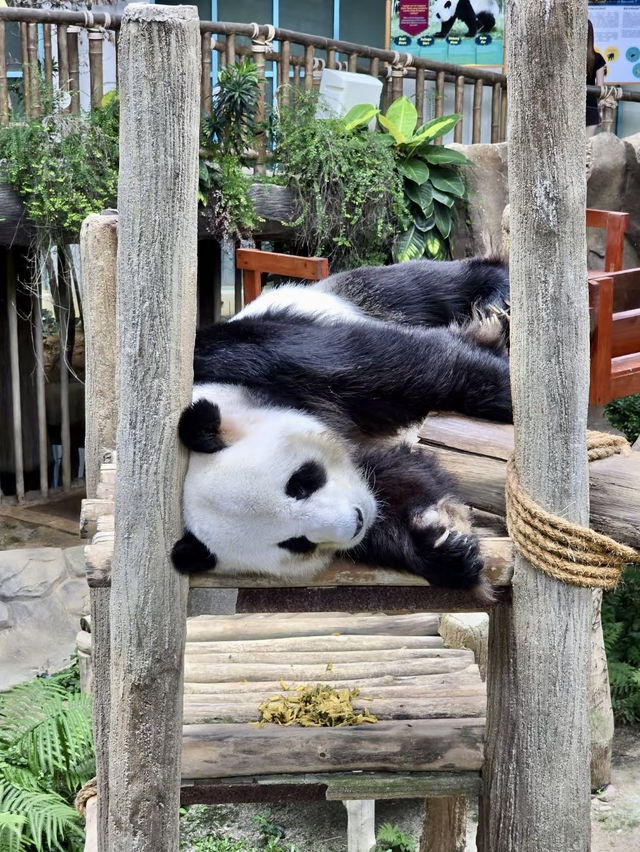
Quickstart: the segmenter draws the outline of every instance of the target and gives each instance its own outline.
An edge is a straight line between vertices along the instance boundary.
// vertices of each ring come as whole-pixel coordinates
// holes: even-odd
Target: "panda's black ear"
[[[178,426],[178,433],[181,441],[189,450],[202,453],[213,453],[225,448],[226,445],[219,435],[221,420],[219,407],[208,400],[200,399],[192,404],[182,412]]]
[[[207,547],[187,530],[183,536],[174,546],[171,553],[171,557],[174,567],[181,573],[189,574],[215,569],[217,562],[216,556],[209,551]]]

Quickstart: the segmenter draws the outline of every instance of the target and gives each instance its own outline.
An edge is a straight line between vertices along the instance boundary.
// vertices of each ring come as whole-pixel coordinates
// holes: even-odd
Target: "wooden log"
[[[187,624],[187,642],[251,639],[305,636],[320,636],[335,632],[357,635],[379,633],[390,635],[415,636],[436,635],[438,625],[438,616],[427,614],[392,615],[372,614],[362,618],[346,613],[326,613],[311,616],[307,613],[302,613],[272,615],[266,614],[212,616],[206,615],[190,618]]]
[[[178,417],[190,400],[196,307],[197,199],[200,104],[200,31],[196,7],[131,4],[124,11],[119,43],[120,147],[118,256],[117,263],[117,373],[119,385],[118,464],[116,491],[116,529],[110,609],[111,649],[111,705],[109,743],[109,850],[173,851],[178,849],[182,699],[182,675],[186,614],[186,580],[171,568],[169,552],[182,531],[181,495],[188,455],[177,439]],[[131,614],[144,612],[144,630]]]
[[[258,801],[282,801],[286,794],[292,794],[291,801],[302,801],[301,794],[314,788],[320,794],[307,800],[345,801],[351,799],[371,798],[376,800],[405,799],[446,796],[454,794],[476,796],[480,788],[479,772],[471,771],[459,772],[447,771],[401,773],[355,772],[279,774],[258,776],[253,773],[250,778],[204,779],[182,779],[183,802],[188,803],[220,803]],[[279,798],[272,795],[274,789]]]
[[[434,453],[437,459],[453,477],[462,498],[474,506],[503,516],[505,511],[504,493],[506,461],[514,451],[513,426],[448,415],[435,415],[427,418],[419,431],[418,449],[423,447]],[[590,505],[590,525],[596,530],[632,547],[640,548],[640,456],[629,451],[589,463]]]
[[[182,772],[185,779],[234,777],[240,775],[357,770],[393,771],[400,770],[427,771],[437,769],[480,770],[483,759],[482,748],[483,720],[475,719],[388,721],[345,728],[289,728],[267,725],[260,729],[240,724],[187,725],[183,730]]]
[[[184,654],[191,655],[218,653],[238,653],[251,654],[267,650],[274,653],[286,653],[290,651],[307,652],[381,651],[403,649],[442,648],[444,644],[441,636],[423,636],[349,635],[335,635],[321,636],[297,636],[293,638],[275,638],[240,641],[187,641]]]
[[[480,692],[473,696],[458,696],[454,693],[446,698],[437,698],[427,693],[402,700],[373,699],[369,700],[353,699],[352,705],[356,711],[367,709],[380,720],[399,719],[412,719],[418,716],[423,719],[438,718],[463,718],[484,717],[486,709],[486,696]],[[219,722],[245,723],[258,721],[260,716],[258,709],[259,704],[271,696],[263,695],[257,701],[243,702],[185,701],[183,718],[185,724],[201,724]]]
[[[91,214],[84,221],[81,228],[80,243],[82,270],[82,296],[86,349],[85,378],[85,473],[88,499],[96,499],[101,460],[104,449],[115,450],[117,414],[116,373],[116,331],[115,327],[116,305],[117,216]]]
[[[511,337],[510,367],[516,429],[515,460],[523,490],[544,509],[582,526],[589,523],[589,474],[585,450],[589,383],[589,317],[585,293],[586,269],[584,87],[587,10],[582,0],[540,2],[534,0],[505,4],[510,95],[509,110],[509,150]],[[588,852],[590,843],[588,687],[592,600],[591,590],[561,583],[516,555],[512,607],[493,610],[490,618],[486,747],[478,837],[479,852]],[[562,110],[549,98],[545,86],[550,77],[563,95]]]
[[[451,796],[435,798],[427,797],[425,804],[425,812],[419,852],[465,852],[466,844],[468,804],[467,798],[463,796]]]
[[[287,665],[298,664],[316,664],[333,665],[337,663],[374,662],[432,658],[441,656],[446,657],[450,656],[448,652],[455,649],[444,648],[443,644],[433,647],[382,649],[370,649],[366,647],[359,650],[338,649],[314,651],[291,650],[295,643],[292,642],[288,650],[272,651],[235,651],[219,648],[212,653],[208,650],[195,654],[185,653],[188,662],[203,665],[213,665],[221,663],[244,663],[249,659],[252,664],[279,665],[285,660]]]
[[[330,683],[336,688],[356,688],[365,689],[368,696],[392,698],[422,694],[426,691],[433,694],[448,694],[454,689],[462,695],[474,694],[481,682],[478,668],[474,663],[446,672],[439,671],[425,674],[402,676],[370,674],[366,677],[342,680],[336,676]],[[207,700],[226,701],[228,696],[238,696],[248,694],[274,694],[283,690],[282,684],[291,685],[293,680],[266,681],[257,679],[253,681],[194,683],[185,680],[185,695],[205,696]]]
[[[374,675],[400,677],[415,675],[425,675],[463,670],[474,661],[473,655],[471,651],[457,650],[447,656],[395,662],[380,662],[375,664],[328,662],[317,665],[291,664],[255,665],[249,662],[226,664],[185,661],[185,682],[210,683],[220,683],[265,678],[275,681],[283,680],[298,683],[311,681],[316,682],[330,682],[334,679],[342,680],[357,679]]]

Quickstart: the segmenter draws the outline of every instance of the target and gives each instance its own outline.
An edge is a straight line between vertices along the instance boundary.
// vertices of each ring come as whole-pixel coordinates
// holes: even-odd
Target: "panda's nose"
[[[363,527],[364,523],[364,519],[363,514],[360,508],[356,507],[355,509],[356,517],[356,530],[354,536],[354,538],[359,534]]]

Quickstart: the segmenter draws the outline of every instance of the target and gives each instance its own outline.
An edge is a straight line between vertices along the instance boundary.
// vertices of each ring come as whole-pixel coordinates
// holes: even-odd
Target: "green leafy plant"
[[[458,170],[459,166],[470,164],[469,160],[459,152],[433,143],[435,139],[449,132],[461,117],[456,114],[438,117],[416,128],[418,118],[415,106],[404,96],[392,103],[384,115],[376,107],[362,104],[353,107],[343,119],[348,130],[356,130],[368,124],[374,116],[387,135],[388,144],[392,146],[397,170],[402,177],[404,196],[408,217],[393,246],[393,256],[396,261],[416,259],[425,256],[442,259],[450,256],[450,242],[457,216],[455,204],[458,199],[464,199],[466,194],[465,184]]]
[[[104,100],[104,105],[87,116],[63,114],[54,103],[45,104],[42,115],[23,122],[14,122],[0,128],[0,180],[11,184],[24,203],[27,217],[37,227],[48,233],[50,245],[60,241],[69,233],[77,233],[83,220],[89,213],[115,206],[117,193],[118,155],[118,99],[116,93],[109,93]]]
[[[203,131],[209,143],[219,146],[222,152],[234,154],[242,160],[246,157],[247,151],[251,147],[256,129],[255,122],[255,110],[258,93],[258,77],[255,64],[249,57],[245,57],[235,64],[225,66],[219,71],[216,89],[212,97],[212,111],[204,120]]]
[[[253,62],[247,56],[235,65],[226,66],[219,71],[217,88],[212,98],[212,113],[203,117],[202,125],[199,173],[199,200],[202,207],[201,213],[211,234],[218,239],[239,239],[250,234],[260,222],[249,193],[251,180],[243,171],[243,166],[255,155],[250,149],[256,129],[254,118],[258,87],[257,73]]]
[[[58,676],[37,679],[15,687],[0,697],[0,852],[50,852],[54,850],[77,852],[82,848],[83,832],[80,819],[71,802],[76,790],[94,775],[90,704],[89,698],[77,692],[69,692],[65,686],[66,672]]]
[[[640,722],[640,611],[637,606],[640,595],[640,578],[637,568],[626,569],[620,584],[614,591],[605,593],[602,605],[602,618],[604,641],[607,655],[612,704],[617,721],[627,724]]]
[[[415,852],[416,843],[410,836],[401,832],[397,826],[389,823],[385,823],[379,826],[376,836],[376,852]]]
[[[316,119],[317,93],[304,93],[295,91],[292,106],[282,110],[277,121],[274,156],[275,169],[278,179],[294,191],[298,199],[297,216],[288,224],[297,228],[296,248],[308,254],[328,256],[332,270],[383,263],[389,258],[399,219],[406,217],[401,178],[395,168],[394,156],[382,133],[355,133],[341,119]]]
[[[605,406],[605,416],[610,423],[616,428],[622,431],[629,442],[632,443],[640,436],[640,394],[635,394],[630,396],[614,400]]]

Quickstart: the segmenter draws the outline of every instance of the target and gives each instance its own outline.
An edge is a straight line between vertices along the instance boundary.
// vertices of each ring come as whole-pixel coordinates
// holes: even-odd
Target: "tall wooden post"
[[[586,279],[584,82],[586,55],[586,6],[582,0],[525,0],[507,5],[509,112],[509,172],[511,215],[511,356],[516,432],[516,460],[523,488],[544,508],[577,523],[588,524],[588,480],[585,441],[588,390],[589,332]],[[489,643],[487,740],[478,848],[486,852],[586,852],[590,846],[588,686],[592,590],[565,585],[532,568],[522,557],[517,557],[513,582],[513,607],[492,614]]]
[[[119,88],[121,103],[117,299],[118,405],[115,536],[110,607],[111,645],[111,692],[109,780],[109,849],[113,852],[171,852],[178,849],[178,829],[183,681],[182,674],[186,610],[186,583],[171,567],[168,553],[182,529],[180,497],[188,457],[177,441],[179,411],[190,401],[196,306],[197,194],[200,99],[200,32],[195,7],[131,4],[125,9],[120,37]]]

